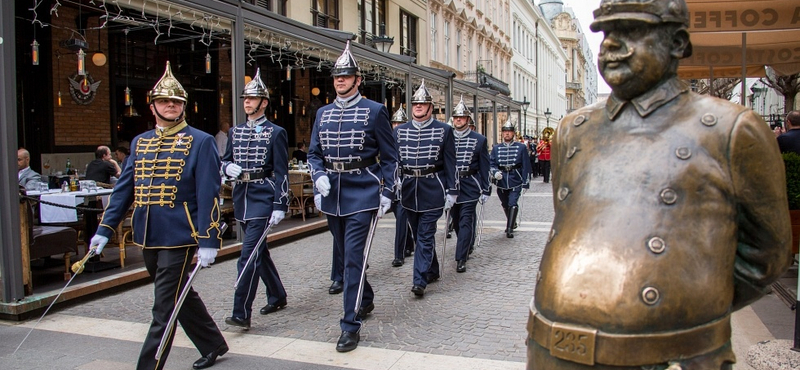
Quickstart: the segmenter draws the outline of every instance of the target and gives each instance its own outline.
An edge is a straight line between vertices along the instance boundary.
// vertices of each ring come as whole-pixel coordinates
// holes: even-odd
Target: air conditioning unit
[[[76,52],[81,49],[88,50],[89,46],[87,42],[81,39],[69,38],[71,39],[64,40],[60,42],[60,46]]]

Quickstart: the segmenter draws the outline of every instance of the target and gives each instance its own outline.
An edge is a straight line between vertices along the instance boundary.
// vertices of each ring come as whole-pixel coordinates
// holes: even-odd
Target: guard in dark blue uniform
[[[342,332],[337,343],[336,350],[340,352],[351,351],[357,347],[363,317],[374,309],[374,293],[366,278],[366,272],[370,226],[388,210],[394,197],[397,166],[397,154],[389,119],[389,114],[385,106],[361,96],[358,89],[362,80],[360,68],[351,53],[348,42],[343,54],[338,58],[332,70],[333,84],[338,96],[333,102],[319,109],[313,126],[308,156],[308,161],[317,192],[315,202],[320,210],[327,215],[329,228],[334,240],[334,245],[344,257],[343,298],[344,317],[339,321]]]
[[[147,272],[154,278],[154,301],[152,311],[153,318],[139,357],[137,369],[162,369],[168,356],[174,330],[170,334],[168,345],[159,360],[154,359],[177,297],[187,282],[192,259],[197,249],[198,261],[204,268],[213,262],[221,245],[218,198],[221,181],[219,171],[219,157],[213,136],[189,126],[183,118],[188,95],[172,73],[168,61],[165,74],[149,93],[152,112],[156,118],[156,128],[133,138],[130,158],[113,191],[96,235],[92,239],[90,245],[97,246],[98,255],[133,204],[132,227],[133,242],[141,248]],[[195,370],[212,366],[217,358],[228,351],[228,347],[217,326],[197,293],[191,288],[182,306],[177,319],[188,337],[203,356],[192,365]]]
[[[506,234],[507,238],[513,238],[513,231],[516,227],[516,218],[518,214],[518,202],[523,189],[529,189],[530,162],[526,147],[523,143],[515,142],[515,128],[509,120],[502,128],[502,136],[503,142],[495,145],[491,151],[490,165],[499,198],[507,218]]]
[[[433,105],[432,98],[423,81],[412,97],[412,120],[397,127],[396,134],[402,170],[401,175],[401,203],[416,241],[412,292],[419,297],[424,296],[427,284],[438,279],[440,275],[435,249],[436,224],[444,210],[448,210],[455,202],[458,195],[455,147],[452,127],[432,117]]]
[[[222,171],[235,180],[232,192],[234,214],[244,233],[241,253],[237,267],[239,284],[235,288],[232,316],[226,318],[226,324],[250,329],[252,306],[257,291],[259,277],[266,287],[267,304],[259,310],[261,314],[269,314],[287,306],[286,293],[274,263],[270,256],[266,241],[267,227],[277,225],[284,217],[289,203],[288,170],[288,149],[287,134],[285,130],[267,120],[264,114],[269,102],[269,93],[261,79],[259,69],[252,80],[246,85],[242,94],[244,110],[249,120],[230,129],[226,152],[222,158]],[[255,252],[250,265],[245,264]]]
[[[478,201],[483,205],[491,193],[489,177],[490,176],[489,151],[486,137],[470,129],[471,113],[464,103],[463,96],[452,112],[458,174],[459,193],[450,213],[453,225],[458,237],[455,258],[457,265],[456,271],[460,273],[466,271],[466,262],[474,243],[476,234],[475,232],[477,220],[476,215],[476,208]]]
[[[396,227],[394,249],[394,258],[392,262],[392,267],[401,267],[404,263],[404,258],[413,255],[414,247],[414,238],[409,226],[407,217],[404,209],[400,203],[400,194],[397,194],[397,200],[392,205],[396,220]],[[408,118],[405,110],[401,105],[393,115],[391,121],[394,130],[400,125],[407,122]]]

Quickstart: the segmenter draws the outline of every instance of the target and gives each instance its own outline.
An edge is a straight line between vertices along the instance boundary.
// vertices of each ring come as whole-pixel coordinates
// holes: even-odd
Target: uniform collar
[[[613,94],[608,97],[606,104],[606,112],[610,120],[615,120],[626,104],[630,102],[641,117],[645,117],[683,93],[687,92],[689,89],[688,85],[674,77],[655,87],[643,94],[629,101],[621,100],[614,96]]]
[[[265,115],[263,115],[258,118],[254,120],[249,120],[245,123],[251,128],[257,125],[264,124],[262,123],[266,122],[266,118]]]
[[[165,128],[156,127],[155,132],[157,136],[161,137],[165,137],[172,136],[179,132],[189,125],[185,120],[171,127]]]
[[[460,131],[453,129],[454,136],[458,138],[463,138],[469,135],[469,134],[472,130],[469,128],[465,129],[467,130]]]
[[[431,123],[433,122],[433,116],[430,117],[430,118],[425,121],[420,122],[412,119],[412,121],[411,121],[415,128],[420,129],[421,129],[427,126]]]
[[[343,109],[345,108],[349,108],[355,105],[361,100],[361,97],[360,93],[357,93],[352,96],[348,98],[343,99],[337,96],[334,101],[334,104],[338,107]]]

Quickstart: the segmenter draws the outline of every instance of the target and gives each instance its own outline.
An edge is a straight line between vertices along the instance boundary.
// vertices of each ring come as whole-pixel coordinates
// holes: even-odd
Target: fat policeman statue
[[[599,70],[612,90],[609,100],[569,113],[559,125],[553,141],[553,186],[555,217],[541,263],[528,325],[528,369],[653,369],[688,370],[731,369],[735,359],[731,346],[731,313],[762,297],[768,285],[782,274],[790,263],[790,231],[783,165],[773,134],[757,114],[742,106],[711,97],[694,94],[676,75],[679,59],[691,55],[688,10],[684,0],[602,0],[590,29],[605,32],[599,55]]]

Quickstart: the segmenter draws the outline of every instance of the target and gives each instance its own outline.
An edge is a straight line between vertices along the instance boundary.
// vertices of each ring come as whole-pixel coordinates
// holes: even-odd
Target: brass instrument
[[[555,134],[555,130],[551,127],[547,127],[543,129],[542,134],[542,140],[547,142],[551,141],[554,134]]]

